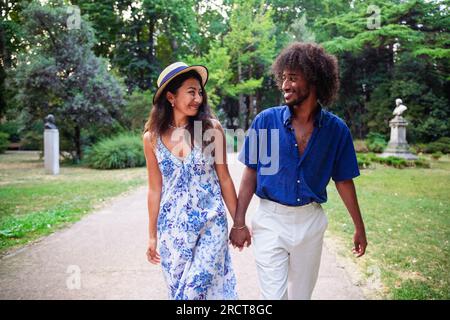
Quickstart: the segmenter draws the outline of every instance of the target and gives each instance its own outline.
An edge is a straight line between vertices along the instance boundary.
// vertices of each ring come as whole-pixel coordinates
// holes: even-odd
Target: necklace
[[[188,123],[185,124],[181,126],[174,126],[171,124],[167,125],[171,128],[174,129],[185,129],[188,125]]]

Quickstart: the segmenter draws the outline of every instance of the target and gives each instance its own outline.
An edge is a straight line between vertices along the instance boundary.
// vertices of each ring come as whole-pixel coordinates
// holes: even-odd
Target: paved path
[[[37,242],[11,253],[0,260],[0,299],[166,299],[166,290],[160,267],[149,264],[145,257],[147,233],[146,188],[140,188],[134,192],[113,200],[104,208],[87,216],[69,228],[57,232]],[[361,289],[353,284],[344,267],[337,261],[334,253],[325,244],[323,252],[322,262],[317,285],[312,299],[364,299]],[[258,299],[259,292],[252,249],[246,249],[242,252],[232,249],[232,259],[237,278],[239,297],[243,299]],[[243,167],[239,162],[231,161],[230,170],[237,189]],[[258,198],[254,196],[249,209],[249,219],[258,205]]]

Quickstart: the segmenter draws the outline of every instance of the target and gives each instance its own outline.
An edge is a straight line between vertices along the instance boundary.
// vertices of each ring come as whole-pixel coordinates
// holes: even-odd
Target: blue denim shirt
[[[305,205],[311,202],[323,203],[327,201],[326,188],[331,178],[336,182],[352,179],[360,175],[359,171],[356,156],[350,131],[345,122],[332,113],[325,110],[320,106],[315,116],[314,128],[306,149],[300,157],[293,128],[291,124],[291,113],[289,107],[285,106],[268,108],[256,116],[247,134],[238,159],[247,166],[257,171],[257,178],[256,195],[261,198],[270,200],[284,205],[293,206]]]

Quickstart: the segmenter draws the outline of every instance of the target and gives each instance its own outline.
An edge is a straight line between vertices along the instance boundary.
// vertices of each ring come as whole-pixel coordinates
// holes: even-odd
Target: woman
[[[211,114],[204,88],[208,78],[208,72],[205,66],[191,66],[178,62],[167,67],[160,75],[158,81],[158,88],[153,99],[153,109],[146,124],[143,139],[149,182],[148,200],[149,222],[149,243],[147,253],[149,262],[154,264],[161,263],[169,294],[169,299],[237,299],[235,274],[232,269],[227,240],[228,231],[226,213],[222,197],[233,219],[237,202],[235,189],[226,164],[225,139],[223,130],[218,122]],[[204,141],[203,137],[211,132],[215,133],[215,138]],[[194,128],[201,127],[201,136],[194,134]],[[206,152],[212,145],[215,151],[212,155]]]

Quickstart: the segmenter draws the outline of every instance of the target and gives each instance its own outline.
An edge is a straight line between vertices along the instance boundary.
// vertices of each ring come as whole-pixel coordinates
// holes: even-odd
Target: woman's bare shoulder
[[[156,136],[150,132],[148,131],[146,131],[143,135],[143,141],[144,147],[149,147],[152,149],[154,148],[156,140]]]

